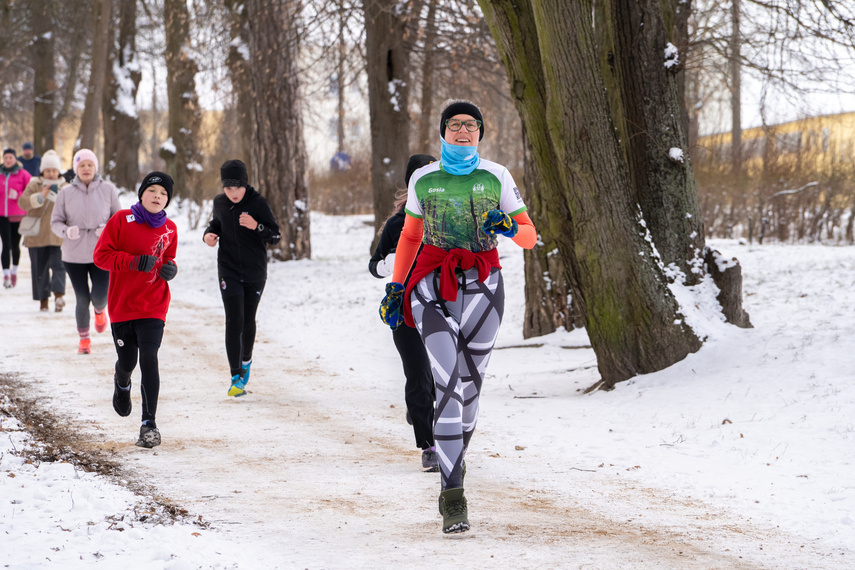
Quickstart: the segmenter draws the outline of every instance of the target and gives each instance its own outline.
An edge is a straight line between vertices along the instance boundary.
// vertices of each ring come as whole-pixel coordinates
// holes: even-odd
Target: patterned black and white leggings
[[[477,269],[473,268],[457,275],[459,289],[455,302],[447,302],[440,298],[438,273],[434,272],[421,280],[411,293],[412,314],[430,359],[436,391],[436,406],[434,434],[442,479],[442,488],[462,488],[462,464],[466,450],[476,425],[479,409],[479,398],[486,367],[496,340],[504,309],[504,290],[501,272],[494,267],[485,283],[478,282]]]

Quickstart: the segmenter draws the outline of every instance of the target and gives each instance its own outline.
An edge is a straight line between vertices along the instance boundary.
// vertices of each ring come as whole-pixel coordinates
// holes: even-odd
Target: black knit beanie
[[[436,158],[430,155],[422,154],[417,154],[410,157],[406,168],[405,179],[405,186],[408,187],[411,176],[416,170],[433,162],[436,162]]]
[[[3,152],[3,155],[10,154],[14,155],[17,157],[16,151],[14,149],[10,148],[6,148]]]
[[[168,174],[158,171],[153,171],[145,176],[138,190],[138,196],[141,200],[143,193],[149,186],[156,185],[160,185],[167,191],[168,199],[165,207],[168,205],[172,198],[174,181]]]
[[[248,184],[248,178],[246,166],[242,161],[234,159],[224,162],[220,169],[221,175],[222,187],[246,187]]]
[[[442,112],[440,126],[440,133],[442,138],[445,138],[446,126],[446,121],[458,114],[466,114],[481,122],[482,125],[480,129],[479,141],[483,138],[484,132],[484,126],[481,113],[477,106],[470,102],[466,101],[457,101],[447,106]]]

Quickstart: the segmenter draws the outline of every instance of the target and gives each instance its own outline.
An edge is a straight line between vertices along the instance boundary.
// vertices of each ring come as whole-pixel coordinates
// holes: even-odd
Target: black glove
[[[129,269],[144,272],[150,272],[154,269],[157,258],[156,256],[148,255],[139,255],[133,257]]]
[[[157,275],[166,281],[169,281],[174,278],[177,273],[177,265],[171,260],[164,262]]]

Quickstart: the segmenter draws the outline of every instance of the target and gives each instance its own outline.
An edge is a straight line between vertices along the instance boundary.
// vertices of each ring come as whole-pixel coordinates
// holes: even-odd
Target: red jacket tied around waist
[[[455,271],[458,267],[464,271],[476,266],[478,272],[478,280],[483,283],[489,275],[492,268],[501,269],[497,249],[479,252],[474,252],[464,249],[454,249],[447,251],[433,245],[425,244],[421,252],[416,259],[416,265],[407,286],[404,296],[404,315],[406,324],[411,327],[415,327],[412,315],[410,299],[411,291],[423,278],[431,273],[436,269],[440,267],[440,285],[439,292],[444,301],[453,302],[457,299],[458,285]]]

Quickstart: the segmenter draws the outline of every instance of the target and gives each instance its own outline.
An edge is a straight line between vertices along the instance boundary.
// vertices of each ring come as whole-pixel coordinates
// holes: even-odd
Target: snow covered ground
[[[384,284],[366,271],[372,232],[368,218],[312,215],[313,260],[273,264],[262,302],[250,393],[239,400],[227,398],[228,371],[223,349],[223,317],[216,280],[215,251],[201,244],[201,230],[190,231],[177,209],[170,212],[181,228],[173,301],[160,354],[162,384],[158,420],[164,444],[152,451],[135,447],[139,419],[138,372],[134,376],[134,412],[120,419],[111,408],[114,350],[108,333],[93,337],[93,355],[77,356],[73,295],[64,313],[40,313],[31,298],[26,251],[19,286],[0,295],[0,568],[353,568],[434,567],[460,563],[477,568],[855,568],[855,247],[712,244],[743,263],[745,305],[756,328],[746,331],[719,324],[703,297],[686,310],[710,335],[702,350],[668,369],[622,383],[612,392],[582,393],[599,378],[585,331],[560,332],[541,338],[523,340],[522,253],[510,240],[500,245],[507,289],[506,315],[485,383],[478,429],[467,457],[471,532],[452,538],[442,536],[436,505],[439,475],[421,473],[410,427],[404,421],[403,378],[390,334],[376,315]],[[18,419],[25,404],[31,419],[41,411],[58,422],[41,429],[56,435],[62,457],[83,457],[112,466],[104,476],[73,463],[45,460],[44,445],[33,439]]]

